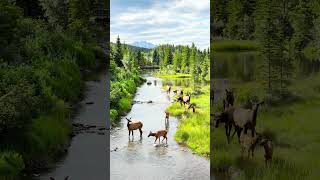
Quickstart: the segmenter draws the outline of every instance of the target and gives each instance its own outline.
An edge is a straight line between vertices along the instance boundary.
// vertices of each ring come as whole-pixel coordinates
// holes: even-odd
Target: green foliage
[[[90,3],[85,0],[73,0],[68,3],[64,0],[43,0],[39,2],[27,4],[20,1],[14,3],[3,0],[0,3],[0,119],[1,123],[0,132],[1,144],[0,149],[4,152],[0,154],[0,176],[17,176],[25,167],[32,168],[30,162],[41,160],[46,161],[52,159],[54,155],[63,149],[68,140],[71,129],[68,119],[69,112],[64,102],[68,104],[76,102],[81,94],[83,82],[81,70],[89,71],[96,67],[96,58],[101,55],[101,51],[91,37],[92,33],[89,27]],[[36,4],[45,14],[45,18],[38,18],[40,9],[31,10]],[[22,7],[25,15],[32,15],[29,17],[24,17],[21,9],[16,4]],[[11,160],[7,162],[4,157]],[[34,17],[33,12],[38,16]]]
[[[68,14],[68,11],[67,0],[39,0],[41,6],[45,13],[44,14],[51,26],[55,27],[55,28],[60,30],[67,27],[68,19],[66,18]]]
[[[199,154],[204,155],[209,155],[210,153],[210,122],[210,113],[209,90],[209,86],[202,86],[201,89],[202,92],[198,95],[193,95],[190,102],[196,104],[196,113],[194,113],[190,110],[186,111],[184,108],[180,106],[180,103],[175,103],[168,107],[167,110],[171,115],[180,117],[180,123],[177,131],[175,135],[175,139],[179,142],[184,143],[194,151]],[[193,92],[190,87],[182,87],[186,94]]]
[[[243,40],[215,40],[212,44],[213,51],[217,52],[228,51],[254,51],[258,50],[258,45],[255,41]]]
[[[110,112],[110,123],[112,124],[116,121],[118,117],[118,113],[117,110],[113,109],[111,109]]]
[[[4,152],[0,152],[0,178],[11,179],[17,178],[19,174],[25,167],[25,165],[23,159],[21,155],[15,152],[11,151],[2,151]]]

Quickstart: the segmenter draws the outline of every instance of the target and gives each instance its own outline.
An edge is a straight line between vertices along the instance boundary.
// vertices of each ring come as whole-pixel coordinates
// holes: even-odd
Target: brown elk
[[[171,90],[171,86],[170,85],[167,91],[167,94],[170,94]]]
[[[130,133],[131,131],[133,137],[133,130],[135,130],[139,129],[140,133],[140,136],[142,136],[142,131],[143,123],[140,121],[132,121],[130,117],[130,119],[126,118],[127,120],[127,125],[129,133],[129,137],[130,137]]]
[[[233,106],[234,104],[234,96],[232,91],[227,91],[229,90],[225,89],[226,95],[225,99],[223,99],[223,110],[225,110],[229,107]]]
[[[169,112],[165,112],[165,120],[168,121],[169,119],[170,113]]]
[[[162,135],[163,139],[161,142],[165,139],[166,139],[166,144],[167,142],[167,130],[161,130],[157,131],[154,133],[150,131],[149,135],[148,136],[148,137],[153,136],[156,138],[154,142],[155,144],[158,139],[159,139],[159,145],[160,143],[160,138]]]
[[[190,103],[191,97],[191,95],[187,96],[179,96],[177,100],[178,103],[179,101],[182,107],[182,103],[185,105],[189,103]]]

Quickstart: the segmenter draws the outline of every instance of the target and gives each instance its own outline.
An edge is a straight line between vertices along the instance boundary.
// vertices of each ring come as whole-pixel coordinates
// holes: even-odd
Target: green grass
[[[257,122],[257,132],[270,131],[273,135],[274,152],[273,160],[270,167],[266,167],[264,163],[264,151],[262,147],[258,147],[254,159],[241,158],[240,147],[235,136],[231,144],[227,144],[224,128],[222,124],[218,129],[213,129],[212,140],[214,147],[211,159],[211,166],[216,173],[221,172],[227,173],[231,178],[238,179],[313,179],[317,179],[320,175],[318,168],[320,165],[320,159],[317,155],[320,150],[320,137],[319,132],[320,120],[319,122],[320,113],[319,109],[320,105],[320,96],[319,89],[320,81],[318,81],[320,76],[316,76],[310,80],[296,81],[291,88],[295,93],[301,96],[300,100],[289,103],[278,104],[277,106],[272,106],[264,105],[259,111]],[[238,105],[247,98],[242,96],[261,97],[261,89],[253,83],[248,83],[239,85],[234,85],[236,93],[237,100]],[[244,91],[250,87],[257,87],[255,89]],[[215,106],[215,112],[222,107]]]
[[[192,110],[187,111],[182,107],[181,107],[180,103],[175,103],[168,107],[167,110],[171,115],[179,117],[180,121],[177,131],[175,135],[175,139],[179,142],[185,144],[196,153],[202,155],[210,155],[210,130],[209,126],[210,122],[210,118],[209,113],[210,109],[209,94],[209,86],[204,86],[206,87],[202,87],[202,93],[199,95],[195,95],[191,97],[191,103],[196,103],[196,113],[193,113]],[[184,92],[191,92],[191,88],[184,88]]]
[[[211,47],[213,51],[217,52],[228,51],[255,51],[259,49],[257,42],[248,40],[217,40],[212,43],[212,47]]]
[[[157,74],[157,77],[167,79],[173,79],[186,78],[190,78],[192,77],[191,74],[177,73],[173,74]]]

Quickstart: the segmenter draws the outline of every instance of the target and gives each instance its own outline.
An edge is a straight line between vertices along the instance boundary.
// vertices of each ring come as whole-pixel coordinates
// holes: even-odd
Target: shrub
[[[113,124],[116,120],[118,118],[118,114],[117,110],[113,109],[111,109],[110,112],[110,123]]]
[[[25,165],[23,159],[21,155],[15,152],[11,151],[6,151],[4,152],[0,152],[0,177],[4,177],[6,179],[17,177],[25,167]]]
[[[129,98],[121,98],[118,105],[119,106],[119,110],[118,110],[120,113],[125,112],[129,110],[130,110],[132,102],[133,101]]]

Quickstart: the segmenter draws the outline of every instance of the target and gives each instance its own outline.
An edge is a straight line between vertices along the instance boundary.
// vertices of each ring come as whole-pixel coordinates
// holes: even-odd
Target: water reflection
[[[264,62],[260,55],[256,52],[218,52],[213,54],[214,60],[214,66],[212,62],[211,67],[213,70],[213,75],[215,79],[219,78],[220,79],[225,78],[244,81],[244,82],[253,81],[260,77],[262,74],[262,67]],[[295,77],[301,78],[310,76],[315,73],[319,72],[320,66],[320,62],[306,59],[303,55],[298,55],[293,62],[293,72],[295,72]]]

